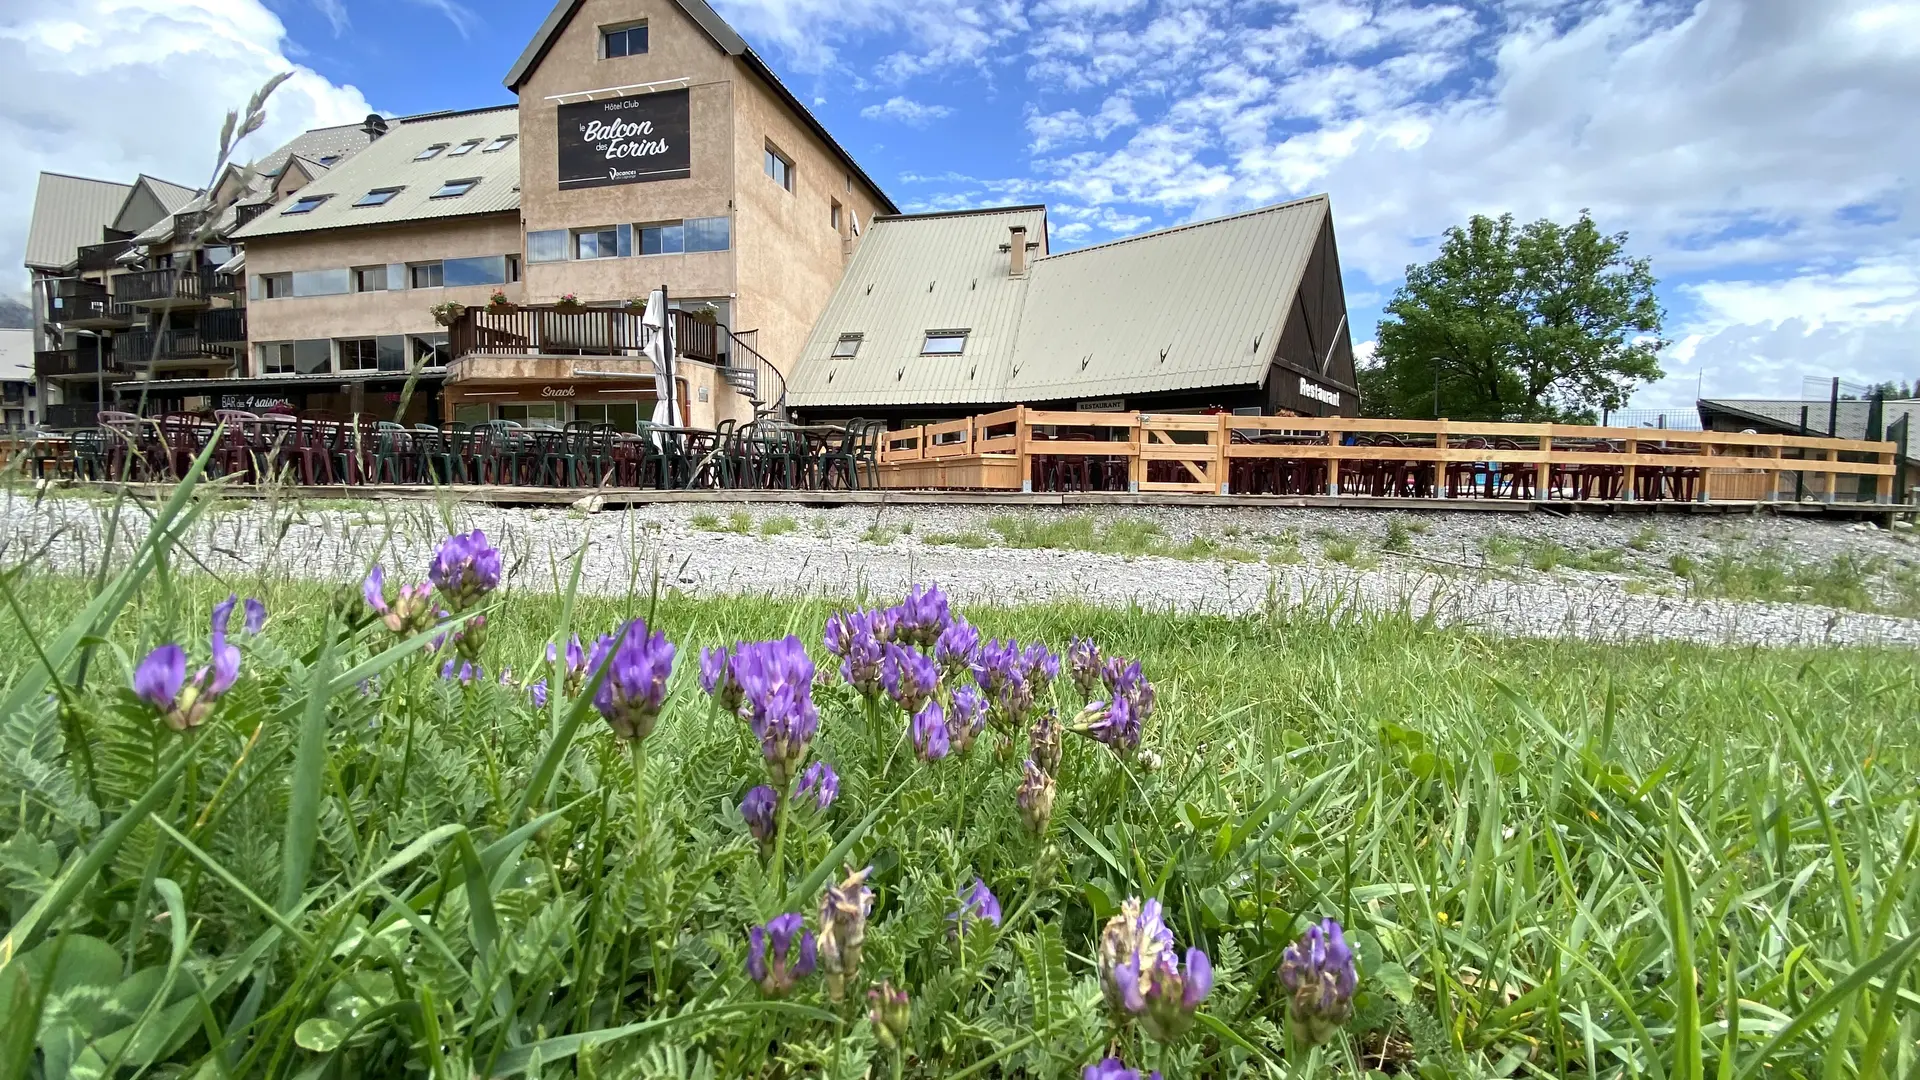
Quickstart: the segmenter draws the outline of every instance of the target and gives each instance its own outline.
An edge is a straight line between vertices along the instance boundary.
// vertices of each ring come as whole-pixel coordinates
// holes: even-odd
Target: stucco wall
[[[248,277],[292,271],[378,265],[517,253],[522,249],[518,223],[511,213],[386,228],[365,228],[258,238],[247,242]],[[308,339],[444,332],[427,310],[446,301],[482,306],[497,287],[519,303],[522,285],[509,284],[250,300],[248,307],[248,343]]]
[[[743,62],[736,61],[737,155],[740,184],[735,200],[742,225],[735,240],[739,297],[734,328],[759,330],[757,350],[783,372],[791,370],[814,324],[842,276],[851,252],[846,243],[851,221],[845,210],[857,214],[864,233],[880,206],[879,199]],[[764,152],[769,141],[795,165],[791,193],[764,173]],[[839,231],[835,231],[829,214],[832,200],[844,207]]]
[[[527,231],[666,222],[733,215],[734,160],[730,151],[733,114],[730,60],[673,0],[587,0],[520,90],[522,216]],[[691,146],[689,178],[560,191],[558,187],[558,106],[549,96],[682,78],[689,80]],[[642,296],[664,283],[674,296],[724,298],[735,293],[734,250],[715,252],[532,264],[526,274],[528,303],[548,302],[569,291],[589,302]],[[648,53],[638,56],[600,60],[600,28],[645,19],[648,25]],[[742,228],[737,218],[731,223],[735,248]]]

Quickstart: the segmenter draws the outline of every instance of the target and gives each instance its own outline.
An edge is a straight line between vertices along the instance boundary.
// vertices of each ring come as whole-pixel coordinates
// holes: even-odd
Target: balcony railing
[[[639,315],[620,310],[591,308],[578,311],[561,311],[550,308],[521,307],[498,313],[471,306],[448,328],[452,356],[481,355],[511,356],[562,355],[642,356],[652,332]]]
[[[113,294],[117,301],[134,304],[202,303],[214,293],[213,284],[214,272],[210,269],[165,268],[121,275],[113,279]]]
[[[83,273],[90,272],[105,272],[117,268],[117,259],[131,249],[133,244],[129,238],[96,245],[81,246],[78,250],[78,270]]]
[[[187,330],[143,331],[118,334],[113,339],[113,354],[116,363],[127,368],[142,368],[154,361],[209,359],[232,362],[243,348],[244,332],[239,340],[216,341],[200,328]]]
[[[50,298],[49,321],[62,324],[125,324],[134,320],[134,313],[129,306],[110,297],[105,287],[99,283],[82,279],[72,278],[56,281]]]
[[[84,403],[53,405],[44,406],[42,412],[45,422],[44,426],[51,429],[64,430],[95,427],[100,406],[91,402]]]
[[[39,351],[35,352],[35,375],[39,378],[47,378],[96,374],[100,367],[93,343],[88,343],[83,347],[74,349]],[[111,363],[111,352],[104,354]]]

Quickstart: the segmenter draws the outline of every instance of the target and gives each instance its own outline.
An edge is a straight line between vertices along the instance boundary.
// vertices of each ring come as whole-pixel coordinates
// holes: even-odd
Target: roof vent
[[[367,135],[370,141],[376,140],[388,132],[388,124],[386,119],[378,114],[369,114],[363,123],[361,128]]]

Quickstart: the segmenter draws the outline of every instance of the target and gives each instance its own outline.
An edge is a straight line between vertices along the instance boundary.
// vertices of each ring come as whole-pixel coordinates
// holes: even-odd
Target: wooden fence
[[[879,455],[882,487],[1033,491],[1048,469],[1083,459],[1100,467],[1068,467],[1069,486],[1096,490],[1236,494],[1236,480],[1265,492],[1279,483],[1309,484],[1295,494],[1477,494],[1521,498],[1675,498],[1762,501],[1801,493],[1830,498],[1842,492],[1841,478],[1855,477],[1863,497],[1892,502],[1895,443],[1764,434],[1548,424],[1048,411],[1023,407],[885,433]]]

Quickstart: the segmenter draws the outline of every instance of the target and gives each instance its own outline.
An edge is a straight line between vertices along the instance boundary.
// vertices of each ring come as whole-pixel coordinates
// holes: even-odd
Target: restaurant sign
[[[1299,392],[1304,397],[1321,402],[1336,408],[1341,405],[1341,398],[1338,391],[1314,383],[1303,377],[1299,381]]]
[[[257,411],[275,408],[292,408],[292,403],[288,398],[279,396],[236,394],[223,394],[219,396],[222,408],[250,411]]]
[[[1076,411],[1110,413],[1124,411],[1124,398],[1103,398],[1081,401],[1076,404]]]
[[[563,190],[687,178],[690,174],[690,91],[683,89],[604,100],[564,104],[558,109],[558,187]]]
[[[560,386],[549,385],[541,387],[540,396],[545,399],[570,399],[576,397],[576,388],[572,386]]]

